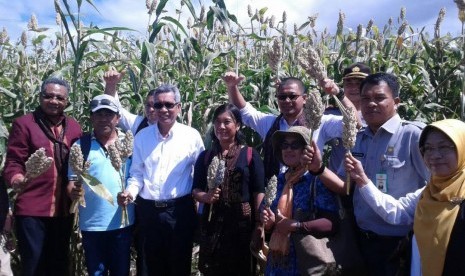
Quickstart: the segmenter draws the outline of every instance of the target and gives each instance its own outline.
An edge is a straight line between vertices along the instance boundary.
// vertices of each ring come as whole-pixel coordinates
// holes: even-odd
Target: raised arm
[[[121,73],[117,71],[114,67],[111,67],[108,71],[104,73],[105,89],[104,93],[112,96],[115,97],[116,95],[117,90],[116,89],[117,85],[125,75],[125,71],[121,72]]]
[[[245,99],[244,99],[239,90],[238,86],[242,81],[244,78],[244,76],[238,76],[236,73],[232,72],[227,72],[222,78],[225,83],[226,87],[227,87],[228,95],[230,103],[234,104],[237,108],[241,109],[245,107],[246,103]]]
[[[336,193],[341,194],[345,194],[344,183],[336,174],[324,166],[322,159],[321,153],[318,147],[314,141],[312,141],[312,145],[305,148],[301,159],[301,163],[306,166],[309,172],[314,175],[318,175],[323,184],[330,190]]]

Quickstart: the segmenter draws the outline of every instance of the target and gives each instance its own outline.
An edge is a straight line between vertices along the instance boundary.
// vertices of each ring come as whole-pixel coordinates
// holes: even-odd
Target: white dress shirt
[[[193,170],[195,162],[198,156],[204,149],[203,141],[198,131],[188,126],[176,122],[169,132],[167,137],[162,137],[156,124],[143,129],[135,136],[134,145],[133,157],[127,189],[134,199],[138,195],[147,200],[167,200],[181,197],[191,193],[193,178]]]

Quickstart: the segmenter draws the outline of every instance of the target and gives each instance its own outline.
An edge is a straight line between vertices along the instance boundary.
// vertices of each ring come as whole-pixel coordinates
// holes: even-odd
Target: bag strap
[[[86,133],[81,136],[80,141],[81,151],[83,155],[83,160],[84,164],[86,162],[89,155],[90,150],[91,146],[91,135],[90,133]]]

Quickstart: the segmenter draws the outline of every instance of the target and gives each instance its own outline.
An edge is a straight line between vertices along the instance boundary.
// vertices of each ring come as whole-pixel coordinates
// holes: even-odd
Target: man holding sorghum
[[[49,78],[42,83],[39,98],[40,106],[33,112],[17,118],[13,123],[8,142],[7,157],[3,174],[6,182],[18,193],[14,208],[14,213],[16,221],[16,228],[22,271],[22,275],[68,275],[69,264],[68,260],[69,244],[73,219],[68,213],[70,201],[65,192],[67,181],[67,165],[70,147],[81,135],[81,129],[77,121],[64,115],[63,111],[67,105],[70,88],[66,81],[55,78]],[[26,173],[25,164],[29,156],[40,148],[44,148],[48,157],[53,157],[53,163],[43,174],[29,181],[26,180]]]

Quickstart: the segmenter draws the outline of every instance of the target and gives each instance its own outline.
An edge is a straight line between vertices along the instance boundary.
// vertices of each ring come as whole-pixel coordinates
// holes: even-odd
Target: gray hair
[[[56,84],[65,87],[67,91],[66,91],[68,95],[71,89],[69,83],[65,80],[59,78],[53,77],[52,77],[43,81],[42,83],[40,92],[42,93],[46,92],[46,86],[49,84]]]
[[[148,96],[155,96],[159,94],[168,93],[174,93],[175,98],[175,102],[178,103],[181,101],[181,98],[179,90],[175,85],[167,84],[163,84],[158,87],[157,88],[150,91],[149,90]]]

